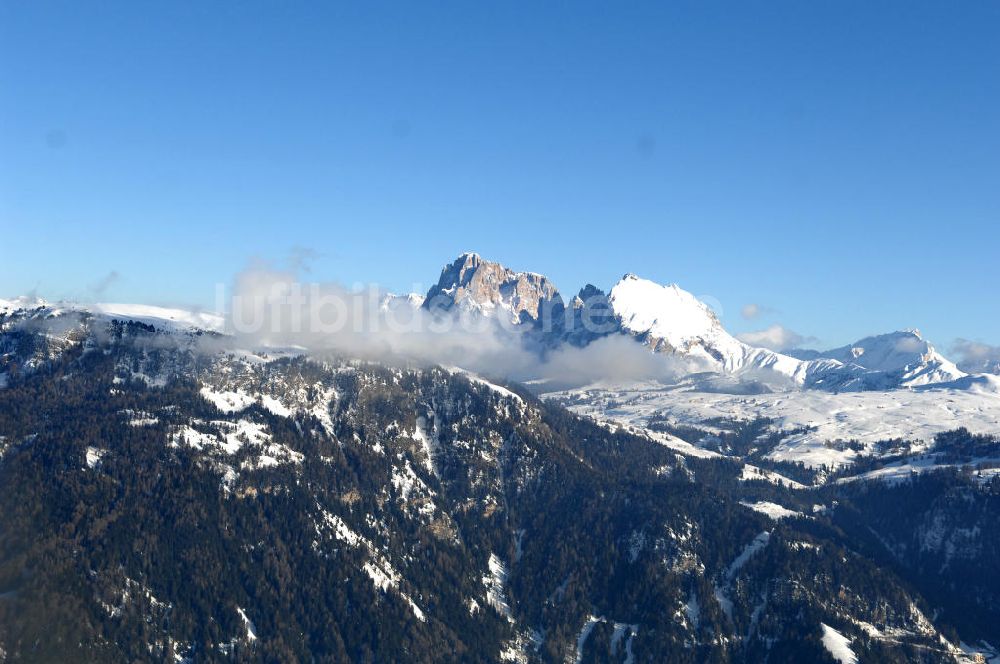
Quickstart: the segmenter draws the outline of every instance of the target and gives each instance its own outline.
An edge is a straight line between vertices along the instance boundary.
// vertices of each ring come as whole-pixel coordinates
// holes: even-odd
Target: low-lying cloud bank
[[[373,286],[351,289],[335,283],[302,283],[295,272],[258,264],[239,274],[227,302],[226,330],[237,344],[246,347],[270,346],[300,348],[317,357],[332,353],[381,362],[453,366],[490,376],[523,382],[540,381],[553,386],[567,387],[594,383],[651,380],[667,381],[692,370],[692,366],[679,366],[676,360],[652,353],[630,337],[618,334],[601,337],[582,348],[566,344],[546,349],[526,327],[505,324],[503,317],[490,318],[468,311],[433,312],[404,297],[394,297]]]
[[[958,356],[958,366],[965,371],[972,373],[987,372],[1000,374],[1000,346],[993,346],[985,343],[959,338],[954,342],[952,350]]]

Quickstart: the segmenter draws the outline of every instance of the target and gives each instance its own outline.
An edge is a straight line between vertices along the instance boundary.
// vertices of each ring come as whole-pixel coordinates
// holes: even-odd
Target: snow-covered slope
[[[544,395],[579,414],[646,429],[655,421],[694,426],[710,431],[721,421],[768,418],[774,430],[789,432],[768,456],[773,460],[799,462],[811,467],[838,467],[850,463],[861,453],[871,453],[877,443],[895,439],[927,444],[939,433],[964,427],[975,433],[1000,434],[1000,381],[992,376],[977,384],[978,390],[931,386],[910,390],[835,392],[807,390],[748,395],[738,395],[700,391],[689,383],[672,386],[650,383],[619,385],[598,385]]]
[[[99,303],[88,309],[93,313],[104,315],[108,317],[149,323],[155,326],[184,329],[191,328],[220,332],[224,329],[225,320],[222,315],[205,311],[180,309],[138,304],[104,303]]]
[[[967,391],[985,394],[1000,395],[1000,375],[986,374],[979,374],[975,375],[967,375],[953,381],[919,386],[913,389],[921,391],[928,391],[938,389],[951,389]]]
[[[200,330],[216,332],[222,332],[225,327],[225,317],[221,314],[194,309],[171,308],[142,304],[109,303],[84,304],[72,302],[51,303],[36,298],[21,297],[10,300],[0,300],[0,313],[24,319],[50,319],[69,315],[90,316],[109,320],[135,321],[152,325],[162,331],[177,331]]]
[[[39,307],[44,307],[47,303],[42,299],[25,296],[21,296],[13,299],[0,299],[0,313],[8,313],[19,310],[32,309]]]

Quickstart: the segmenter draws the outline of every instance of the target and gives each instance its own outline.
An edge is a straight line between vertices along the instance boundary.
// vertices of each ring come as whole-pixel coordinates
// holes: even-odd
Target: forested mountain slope
[[[884,500],[875,505],[835,485],[816,492],[745,479],[742,463],[685,457],[652,439],[582,419],[515,386],[503,386],[451,369],[389,366],[224,347],[216,335],[82,316],[58,319],[59,325],[7,326],[1,338],[7,384],[0,391],[0,645],[8,661],[538,661],[665,662],[834,661],[830,645],[841,642],[860,661],[959,661],[961,639],[987,639],[996,610],[992,587],[957,575],[949,588],[920,580],[933,559],[898,555],[903,537],[894,531],[861,538],[855,532],[884,521]],[[997,487],[969,481],[967,490],[994,516]],[[955,596],[975,592],[982,600],[973,612],[954,611]]]

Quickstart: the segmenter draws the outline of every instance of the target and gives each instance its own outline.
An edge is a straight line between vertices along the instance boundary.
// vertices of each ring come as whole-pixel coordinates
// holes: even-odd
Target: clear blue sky
[[[296,245],[318,252],[311,279],[376,282],[397,291],[434,282],[443,263],[467,248],[519,268],[547,273],[568,294],[589,281],[606,288],[628,270],[720,302],[726,326],[737,332],[779,323],[831,346],[876,331],[917,326],[944,348],[957,336],[1000,342],[1000,3],[993,2],[438,2],[359,3],[237,2],[66,2],[3,0],[0,5],[0,296],[37,290],[43,297],[212,304],[215,282],[226,282],[254,256],[280,260]],[[738,312],[744,304],[759,303],[770,313],[748,322]],[[112,270],[121,277],[94,291]]]

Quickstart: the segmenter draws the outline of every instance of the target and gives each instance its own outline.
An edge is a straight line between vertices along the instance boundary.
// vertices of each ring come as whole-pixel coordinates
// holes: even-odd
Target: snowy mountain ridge
[[[607,294],[590,285],[569,301],[573,322],[547,333],[549,347],[565,343],[583,346],[602,336],[627,333],[654,351],[683,359],[697,371],[735,379],[745,384],[759,384],[765,389],[814,388],[837,391],[905,388],[957,381],[968,375],[936,351],[915,329],[869,337],[848,346],[825,352],[781,353],[742,342],[727,332],[711,308],[674,283],[664,286],[630,273],[623,276]],[[468,252],[443,269],[439,282],[429,290],[423,306],[430,309],[471,312],[513,323],[537,327],[546,313],[557,316],[565,312],[562,296],[548,278],[533,272],[517,272]],[[616,324],[598,333],[581,331],[579,311],[590,305],[605,307]]]
[[[673,284],[663,286],[628,273],[612,288],[609,300],[623,330],[639,338],[655,352],[674,353],[699,360],[711,371],[728,374],[745,374],[766,383],[785,377],[795,386],[853,390],[908,387],[955,381],[968,375],[941,355],[915,329],[868,337],[848,346],[824,352],[806,352],[796,357],[795,353],[785,354],[748,345],[728,333],[710,308],[690,293]]]
[[[808,353],[810,359],[831,359],[845,364],[853,364],[869,370],[898,374],[903,385],[915,386],[954,381],[968,375],[943,356],[915,328],[886,334],[867,337],[849,345],[823,352]]]

